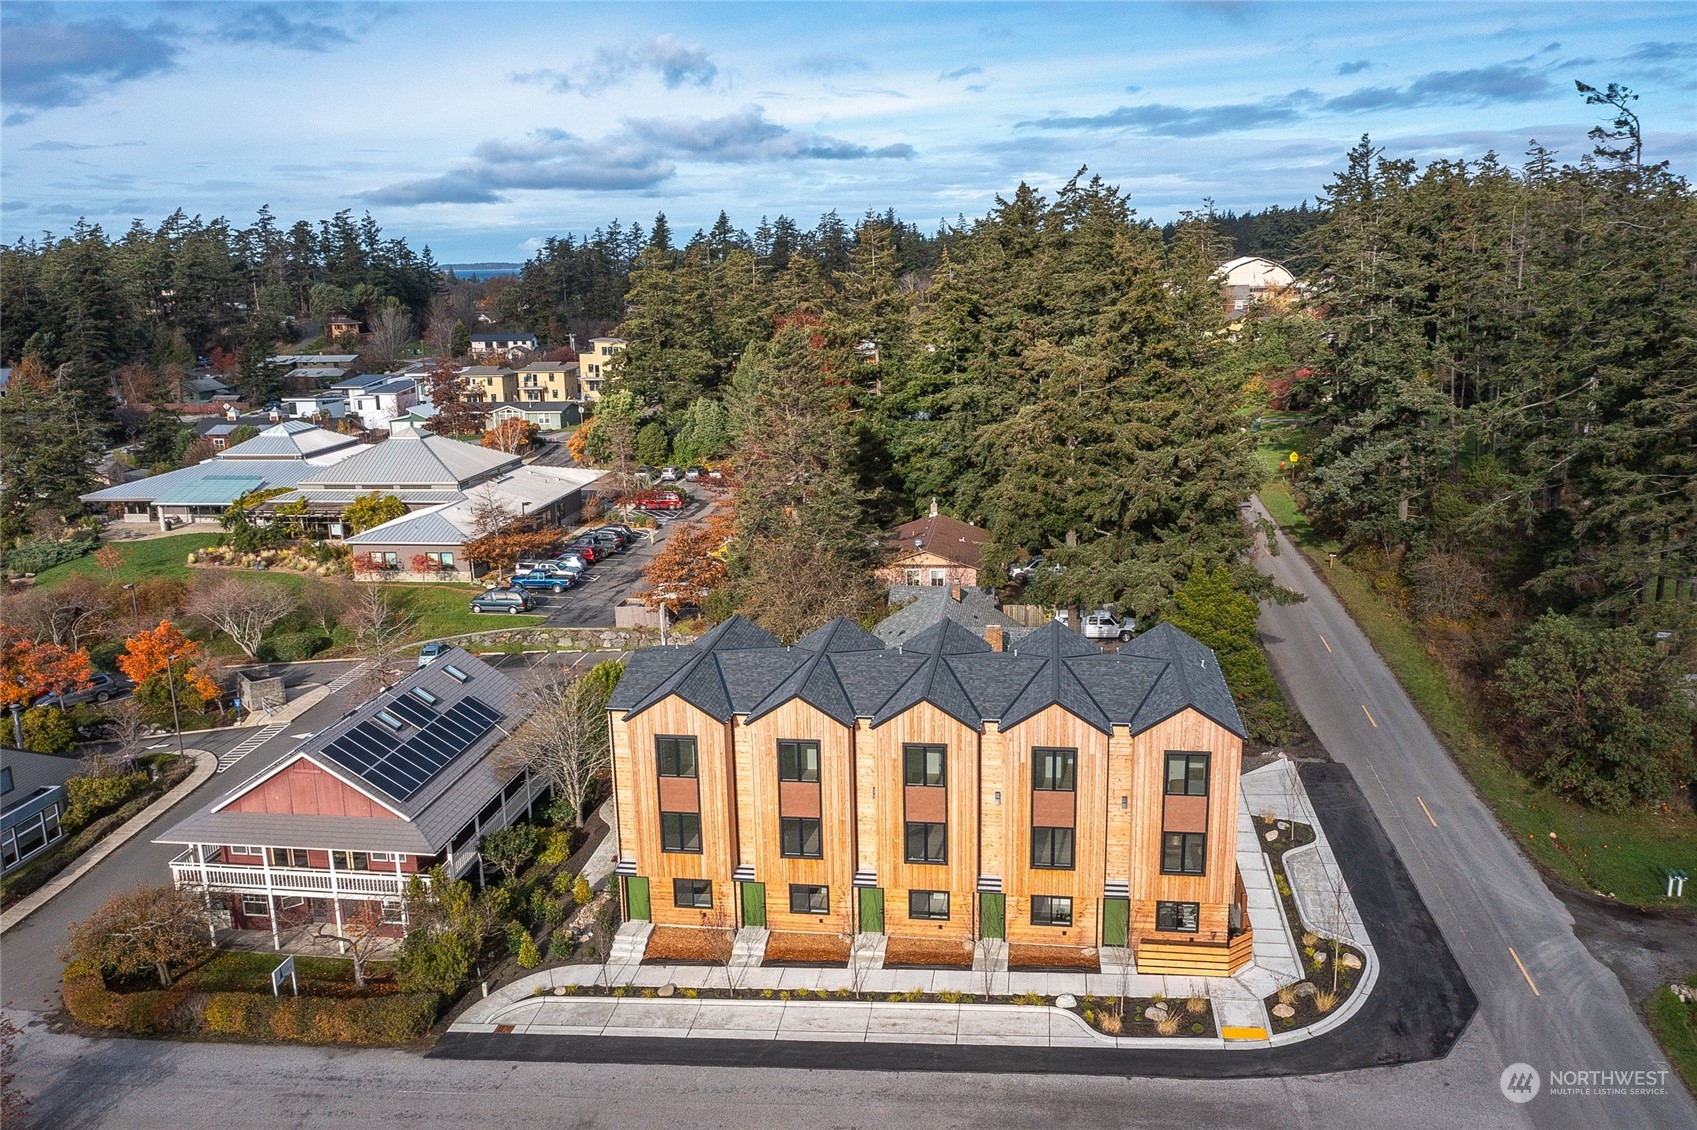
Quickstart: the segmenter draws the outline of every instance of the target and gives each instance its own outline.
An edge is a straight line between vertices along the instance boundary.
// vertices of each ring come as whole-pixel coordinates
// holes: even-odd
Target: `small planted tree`
[[[569,809],[572,826],[582,828],[585,808],[597,781],[610,771],[610,749],[605,704],[624,667],[618,660],[597,665],[588,675],[573,681],[561,668],[547,668],[548,674],[527,692],[529,711],[525,721],[497,754],[496,769],[508,778],[526,770],[549,782],[561,807]]]
[[[537,846],[537,832],[534,827],[524,824],[515,824],[499,829],[484,836],[479,845],[479,850],[484,860],[493,865],[503,874],[505,881],[511,882],[528,861],[535,855]]]
[[[248,658],[255,659],[265,631],[291,613],[296,607],[296,596],[278,583],[231,576],[215,580],[195,590],[188,599],[187,612],[229,635]]]
[[[172,984],[171,966],[192,963],[208,949],[205,908],[199,893],[165,884],[114,895],[90,917],[71,926],[65,959],[89,961],[117,975],[133,975],[149,971],[154,972],[163,988]]]
[[[319,936],[336,941],[352,962],[356,987],[365,987],[367,967],[383,939],[384,921],[380,905],[370,900],[362,900],[355,905],[353,910],[344,912],[340,931],[332,922],[321,925],[318,931]]]

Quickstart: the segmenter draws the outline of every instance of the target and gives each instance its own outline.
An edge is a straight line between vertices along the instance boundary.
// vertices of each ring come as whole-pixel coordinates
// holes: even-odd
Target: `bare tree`
[[[27,630],[36,642],[53,644],[75,650],[91,638],[101,635],[108,620],[106,595],[102,585],[92,577],[76,575],[51,588],[29,590],[7,601],[6,620]]]
[[[250,659],[256,658],[259,645],[265,631],[295,610],[294,596],[279,584],[229,576],[199,588],[190,595],[186,611],[226,633]]]
[[[126,701],[116,705],[108,713],[108,737],[116,744],[116,748],[110,756],[120,763],[129,763],[139,754],[151,728],[142,715],[139,705],[132,701]]]
[[[352,912],[343,912],[340,931],[333,922],[319,926],[318,936],[338,942],[342,952],[352,960],[356,987],[365,987],[367,966],[384,940],[383,928],[385,924],[380,905],[372,900],[360,900]]]
[[[451,356],[455,326],[460,317],[458,305],[452,295],[444,293],[432,297],[427,316],[427,326],[425,340],[433,354],[439,357]]]
[[[298,599],[299,609],[327,636],[331,636],[338,621],[347,610],[349,602],[343,585],[308,575],[304,580]]]
[[[573,679],[559,667],[550,667],[526,693],[527,717],[496,755],[496,772],[506,780],[526,770],[549,782],[556,797],[570,806],[575,827],[583,827],[583,810],[596,780],[610,770],[610,751],[608,725],[602,691],[585,679]]]
[[[170,966],[195,959],[207,949],[206,914],[202,899],[195,891],[164,885],[115,894],[86,920],[71,925],[66,960],[87,959],[120,974],[133,974],[154,970],[164,988],[171,985]]]
[[[342,624],[354,633],[357,647],[370,662],[370,666],[360,681],[360,691],[368,696],[382,686],[392,685],[402,672],[398,652],[409,641],[415,618],[392,602],[383,582],[378,581],[359,586],[353,600],[341,618]]]
[[[368,338],[369,351],[385,363],[393,362],[404,346],[412,339],[413,323],[411,316],[404,308],[397,305],[384,307],[371,320]]]

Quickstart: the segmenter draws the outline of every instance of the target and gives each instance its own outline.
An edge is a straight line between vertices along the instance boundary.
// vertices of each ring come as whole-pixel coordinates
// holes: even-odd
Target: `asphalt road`
[[[1280,532],[1278,556],[1258,555],[1259,567],[1281,584],[1308,596],[1304,604],[1264,605],[1259,625],[1275,672],[1332,756],[1348,768],[1405,865],[1477,996],[1487,1041],[1482,1048],[1493,1093],[1499,1073],[1510,1064],[1527,1063],[1547,1082],[1550,1071],[1668,1070],[1668,1064],[1614,974],[1596,960],[1575,936],[1572,916],[1502,830],[1361,632],[1311,567]],[[1680,1127],[1697,1126],[1697,1104],[1670,1073],[1662,1094],[1552,1095],[1547,1087],[1524,1108],[1538,1127]]]

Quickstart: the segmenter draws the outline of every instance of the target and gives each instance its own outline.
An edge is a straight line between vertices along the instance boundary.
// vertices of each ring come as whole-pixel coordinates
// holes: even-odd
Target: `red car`
[[[645,491],[633,496],[625,502],[630,508],[652,511],[672,511],[681,510],[684,506],[684,500],[681,494],[675,491]]]

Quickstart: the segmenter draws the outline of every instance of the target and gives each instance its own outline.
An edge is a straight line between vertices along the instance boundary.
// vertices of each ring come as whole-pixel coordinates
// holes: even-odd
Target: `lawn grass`
[[[246,992],[271,994],[271,973],[283,959],[278,954],[219,950],[201,964],[181,975],[177,981],[183,987],[202,992]],[[366,968],[368,988],[362,991],[355,986],[351,959],[330,957],[298,956],[294,960],[301,996],[345,996],[395,990],[393,962],[369,962]]]
[[[1413,624],[1341,556],[1329,563],[1326,555],[1340,547],[1318,536],[1297,508],[1283,477],[1264,482],[1260,494],[1263,504],[1325,579],[1409,695],[1436,734],[1513,837],[1543,869],[1573,887],[1603,893],[1630,905],[1691,908],[1692,897],[1674,901],[1665,895],[1665,872],[1674,866],[1697,872],[1697,814],[1677,804],[1664,811],[1641,809],[1619,814],[1602,813],[1533,784],[1509,762],[1471,688],[1456,683],[1433,655]]]
[[[1645,1003],[1644,1009],[1648,1025],[1659,1041],[1675,1070],[1693,1093],[1697,1096],[1697,1004],[1682,1002],[1668,986],[1662,986]],[[1697,973],[1685,978],[1685,985],[1697,988]]]
[[[187,581],[192,573],[185,562],[189,553],[216,545],[220,535],[216,533],[187,533],[160,538],[133,542],[111,542],[125,557],[116,571],[103,569],[92,554],[55,566],[38,574],[34,582],[35,587],[49,587],[75,575],[91,576],[105,583],[133,583],[156,577],[169,577]]]

